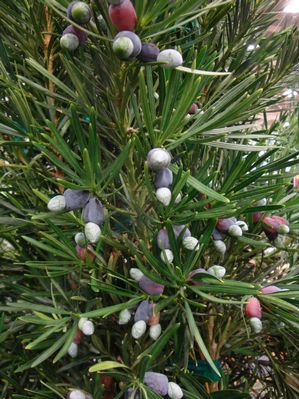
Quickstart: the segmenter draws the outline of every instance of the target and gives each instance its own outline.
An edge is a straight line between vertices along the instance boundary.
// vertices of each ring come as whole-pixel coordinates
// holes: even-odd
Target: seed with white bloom
[[[73,390],[69,393],[68,398],[69,399],[85,399],[85,393],[81,391],[76,389],[77,390]]]
[[[157,170],[168,167],[171,161],[171,157],[170,153],[166,150],[162,148],[154,148],[148,153],[147,160],[150,169],[155,170]]]
[[[288,234],[290,231],[290,229],[288,225],[284,224],[280,224],[278,228],[278,233],[281,234]]]
[[[100,227],[96,224],[92,222],[88,222],[85,226],[85,235],[87,239],[90,243],[94,243],[98,242],[101,235],[101,231]]]
[[[142,335],[143,336],[146,331],[146,325],[145,321],[141,320],[133,324],[131,332],[133,338],[135,339],[139,339]]]
[[[152,326],[151,326],[149,330],[149,335],[153,340],[157,340],[160,335],[161,335],[162,329],[161,325],[160,324],[156,324]]]
[[[226,253],[226,244],[221,240],[214,240],[213,242],[214,246],[217,251],[218,252],[223,255]]]
[[[78,324],[78,328],[82,331],[83,324],[88,320],[86,317],[82,317],[82,319],[81,317]]]
[[[167,249],[163,250],[165,251],[162,251],[160,256],[162,261],[166,263],[169,262],[167,263],[172,263],[174,258],[173,252],[171,250]]]
[[[84,335],[89,336],[94,334],[95,328],[93,322],[89,320],[87,320],[82,324],[81,328],[79,327],[83,333]]]
[[[218,278],[222,278],[224,277],[226,273],[226,269],[224,267],[217,265],[215,265],[211,267],[206,271],[209,273]]]
[[[131,317],[131,312],[127,309],[123,309],[125,310],[122,310],[119,314],[118,324],[120,325],[124,325],[128,323],[130,321]]]
[[[263,198],[263,199],[256,201],[254,205],[257,206],[263,206],[267,205],[267,202],[266,198]]]
[[[199,249],[199,241],[194,237],[191,236],[189,237],[184,238],[182,243],[184,247],[185,248],[189,250],[194,250],[198,251]]]
[[[141,279],[144,275],[139,269],[135,268],[131,268],[129,272],[130,275],[132,279],[133,279],[138,282],[138,281],[142,280]]]
[[[174,202],[176,203],[174,204],[177,204],[181,202],[182,198],[182,195],[183,194],[179,193],[176,198]]]
[[[177,51],[172,49],[168,49],[161,51],[158,56],[157,59],[158,62],[167,62],[167,64],[163,64],[162,67],[165,68],[175,68],[181,65],[182,65],[183,61],[182,55]]]
[[[78,353],[78,345],[76,343],[72,342],[69,347],[68,350],[68,354],[73,358],[77,357]]]
[[[181,387],[180,389],[179,385],[173,382],[169,382],[168,385],[168,396],[172,399],[181,399],[183,397],[183,393]]]
[[[251,317],[253,318],[250,318],[249,322],[252,328],[255,333],[259,333],[261,332],[263,327],[262,328],[262,323],[260,319],[256,317]]]
[[[233,237],[241,237],[243,234],[241,227],[236,224],[234,224],[230,226],[228,230],[228,234],[232,236]]]
[[[243,232],[247,232],[248,230],[248,226],[246,222],[242,221],[237,221],[236,224],[237,225],[241,228]]]
[[[163,187],[165,188],[159,188],[156,192],[156,196],[159,202],[160,201],[163,205],[168,206],[171,200],[172,196],[172,195],[171,191],[167,188]]]
[[[75,236],[75,240],[76,244],[82,247],[84,247],[87,243],[86,237],[85,237],[84,233],[80,232],[78,232]]]
[[[59,212],[65,210],[66,203],[65,198],[63,195],[58,195],[50,199],[50,200],[47,205],[48,209],[52,212]]]

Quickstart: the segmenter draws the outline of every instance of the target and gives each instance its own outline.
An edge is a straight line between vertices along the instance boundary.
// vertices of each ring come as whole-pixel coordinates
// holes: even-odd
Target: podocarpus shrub
[[[291,28],[268,35],[268,29],[276,18],[272,11],[279,1],[154,1],[138,0],[78,2],[36,0],[29,2],[4,1],[0,8],[1,92],[0,114],[1,148],[1,269],[0,370],[3,398],[67,398],[71,399],[112,398],[249,398],[256,380],[261,382],[259,389],[272,398],[295,398],[298,390],[296,350],[298,337],[297,230],[298,198],[296,188],[289,186],[298,164],[296,118],[287,128],[285,114],[277,124],[258,130],[256,120],[267,107],[278,101],[287,84],[291,86],[297,66],[299,42],[296,29]]]

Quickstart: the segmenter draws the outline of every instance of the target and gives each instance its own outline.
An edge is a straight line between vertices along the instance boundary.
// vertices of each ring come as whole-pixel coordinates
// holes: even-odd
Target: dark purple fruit
[[[71,189],[67,189],[64,193],[64,194],[66,205],[65,209],[68,211],[80,209],[84,207],[88,201],[90,197],[90,193],[86,191],[77,190]]]
[[[172,185],[173,181],[173,174],[171,170],[167,168],[162,168],[157,171],[156,174],[154,183],[156,188],[164,188],[164,187],[168,188]]]
[[[146,372],[144,376],[144,384],[146,385],[158,394],[162,396],[163,396],[167,395],[168,391],[168,379],[166,375],[160,373],[152,372]]]
[[[85,223],[91,222],[100,225],[103,223],[104,219],[104,209],[102,203],[96,198],[91,198],[87,203],[84,208],[83,211],[82,216]]]
[[[138,55],[138,59],[143,62],[153,62],[157,61],[157,58],[160,52],[159,48],[154,44],[152,43],[144,43],[143,42],[142,47],[140,54]]]

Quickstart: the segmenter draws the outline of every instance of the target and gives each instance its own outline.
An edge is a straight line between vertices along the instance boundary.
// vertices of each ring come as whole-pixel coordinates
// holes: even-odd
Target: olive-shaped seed
[[[177,51],[172,49],[167,49],[162,51],[161,51],[157,57],[157,62],[162,62],[166,63],[161,65],[163,68],[172,69],[182,65],[183,61],[182,55]]]
[[[170,399],[181,399],[183,396],[183,392],[179,385],[173,382],[169,382],[168,387],[168,395]]]
[[[85,398],[85,393],[82,391],[75,389],[68,393],[67,398],[68,399],[85,399],[86,397]]]
[[[147,162],[150,169],[155,170],[155,171],[163,168],[167,168],[170,164],[171,160],[171,156],[169,152],[166,150],[162,148],[155,148],[150,151],[149,152],[147,156]]]
[[[81,1],[76,1],[78,2],[73,2],[72,6],[69,8],[68,13],[70,19],[79,24],[85,24],[89,22],[91,18],[92,15],[90,7],[85,3]]]
[[[160,324],[158,323],[159,324],[152,325],[149,330],[149,335],[153,340],[157,340],[161,334],[162,330],[162,328]]]
[[[251,318],[250,318],[249,322],[254,332],[258,334],[259,333],[262,331],[263,325],[262,327],[262,322],[259,318],[253,317]]]
[[[169,205],[171,201],[172,195],[171,191],[168,188],[164,187],[163,188],[159,188],[156,192],[156,196],[159,202],[160,202],[164,205],[167,206]]]
[[[65,210],[66,203],[65,198],[65,197],[61,195],[58,195],[52,198],[51,198],[47,205],[48,209],[52,212],[59,212]]]
[[[72,342],[69,347],[67,353],[68,351],[69,356],[71,356],[73,358],[77,357],[78,353],[78,344],[77,344],[73,342]]]
[[[60,46],[64,49],[69,50],[67,51],[72,51],[76,50],[79,46],[79,41],[78,37],[74,34],[70,33],[67,33],[62,36],[60,40]]]

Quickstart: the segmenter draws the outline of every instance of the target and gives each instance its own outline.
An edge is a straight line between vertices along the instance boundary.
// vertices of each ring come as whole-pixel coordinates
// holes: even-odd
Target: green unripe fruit
[[[62,36],[60,40],[60,46],[64,49],[71,51],[72,51],[76,50],[79,46],[79,40],[77,36],[73,34],[66,34]]]
[[[89,22],[91,18],[91,10],[89,6],[86,3],[82,2],[79,1],[72,6],[71,11],[71,16],[73,21],[79,24],[85,24]]]
[[[121,37],[117,39],[116,39],[113,44],[113,50],[117,57],[123,60],[129,60],[132,55],[134,51],[134,45],[132,41],[132,40],[127,37]]]

